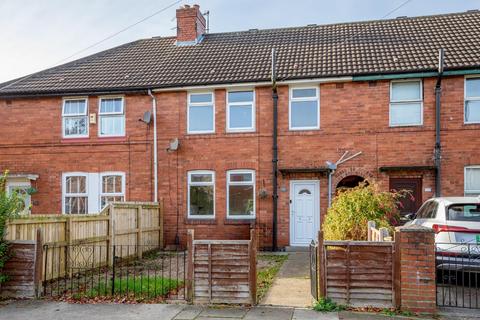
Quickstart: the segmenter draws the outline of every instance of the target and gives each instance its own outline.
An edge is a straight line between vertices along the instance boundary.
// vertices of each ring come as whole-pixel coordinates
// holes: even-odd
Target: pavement
[[[405,319],[420,319],[397,316],[393,317],[379,314],[351,312],[347,311],[323,313],[303,308],[260,306],[251,308],[247,307],[236,307],[218,306],[212,307],[175,304],[116,304],[110,303],[88,304],[77,304],[40,300],[21,300],[17,301],[6,301],[0,302],[0,320],[27,320],[31,319],[40,320],[141,320],[228,320],[252,320],[256,319],[267,320],[378,320]],[[442,315],[434,319],[479,319],[478,310],[465,311],[465,313],[457,313],[458,309],[453,310],[443,310]]]
[[[309,252],[289,252],[288,258],[283,264],[269,290],[262,301],[260,303],[261,305],[280,306],[285,306],[303,308],[312,307],[313,301],[310,291],[309,256]]]

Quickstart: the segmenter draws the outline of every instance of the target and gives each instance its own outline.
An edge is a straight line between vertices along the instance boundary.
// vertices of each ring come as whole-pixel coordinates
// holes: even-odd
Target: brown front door
[[[394,190],[398,191],[403,190],[409,190],[411,193],[400,199],[401,205],[399,205],[400,214],[403,216],[410,213],[415,213],[420,207],[422,203],[422,178],[390,178],[390,190]]]

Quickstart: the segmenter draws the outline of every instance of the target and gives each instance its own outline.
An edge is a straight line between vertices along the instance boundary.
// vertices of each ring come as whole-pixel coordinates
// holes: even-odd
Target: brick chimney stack
[[[176,45],[194,45],[201,42],[206,30],[206,21],[204,17],[200,11],[200,6],[196,4],[191,7],[187,5],[176,10],[177,30]]]

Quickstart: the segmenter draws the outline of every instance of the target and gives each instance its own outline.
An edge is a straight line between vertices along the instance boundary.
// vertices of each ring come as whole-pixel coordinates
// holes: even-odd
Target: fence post
[[[393,290],[394,297],[393,306],[398,310],[401,306],[401,265],[400,242],[400,232],[397,230],[394,235],[394,253],[393,257],[394,259],[393,270],[394,292]]]
[[[387,228],[383,227],[379,229],[380,237],[379,241],[382,242],[386,241],[386,238],[389,237],[389,233]]]
[[[188,303],[193,303],[193,299],[194,293],[193,295],[194,285],[193,281],[194,273],[194,243],[193,245],[194,237],[194,230],[189,229],[187,235],[187,259],[186,282],[186,299]]]
[[[318,294],[319,298],[326,298],[326,290],[325,267],[325,254],[324,241],[323,232],[319,230],[318,235],[318,253],[317,260],[318,280],[318,284],[319,290]]]
[[[143,246],[143,230],[142,221],[143,209],[141,204],[139,204],[136,209],[136,218],[137,226],[136,224],[137,230],[137,256],[140,260],[141,259],[143,254],[143,249],[142,244]]]
[[[251,295],[252,305],[256,305],[257,301],[256,294],[257,296],[256,289],[257,282],[256,265],[257,264],[256,257],[257,249],[256,232],[254,227],[250,231],[249,255],[249,266],[250,270],[249,274],[250,282],[250,289]]]
[[[111,266],[113,265],[113,260],[112,258],[114,254],[112,252],[113,247],[115,244],[115,239],[114,235],[115,231],[114,226],[114,206],[111,202],[109,205],[109,216],[108,237],[108,244],[107,248],[108,258],[108,265]]]
[[[65,248],[65,276],[69,275],[70,279],[73,275],[72,272],[72,268],[70,268],[69,264],[71,263],[70,259],[72,247],[71,248],[72,240],[72,233],[73,225],[72,216],[67,216],[67,218],[65,226],[65,240],[67,245]]]
[[[111,295],[114,296],[115,290],[115,267],[116,261],[115,252],[116,250],[115,243],[112,247],[112,275],[111,282],[112,280],[111,291]]]
[[[43,268],[43,242],[41,230],[39,227],[36,231],[36,241],[35,254],[34,277],[35,295],[38,299],[42,290]]]
[[[159,240],[160,248],[164,248],[164,229],[163,225],[164,213],[164,205],[163,198],[160,198],[160,202],[157,209],[158,210],[159,218],[159,225],[160,229]]]
[[[375,221],[368,221],[367,227],[368,229],[367,240],[369,241],[373,241],[372,232],[372,228],[375,228],[376,226],[376,225]]]

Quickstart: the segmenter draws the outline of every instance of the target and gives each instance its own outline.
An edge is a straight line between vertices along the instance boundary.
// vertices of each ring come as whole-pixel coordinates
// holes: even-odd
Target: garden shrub
[[[367,225],[368,221],[375,221],[377,228],[384,227],[388,228],[390,232],[394,231],[393,226],[398,225],[399,217],[399,211],[397,206],[401,197],[407,196],[406,191],[394,192],[388,192],[380,191],[377,184],[365,182],[354,188],[341,190],[333,200],[331,207],[329,208],[323,225],[324,240],[367,240]]]
[[[8,172],[6,172],[2,175],[0,175],[0,284],[7,280],[6,274],[5,276],[2,271],[5,264],[9,258],[8,252],[9,244],[5,239],[6,233],[6,224],[9,219],[17,217],[23,208],[24,204],[23,197],[15,191],[7,195],[6,185],[6,181]]]

